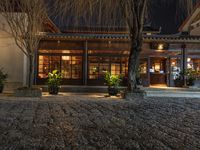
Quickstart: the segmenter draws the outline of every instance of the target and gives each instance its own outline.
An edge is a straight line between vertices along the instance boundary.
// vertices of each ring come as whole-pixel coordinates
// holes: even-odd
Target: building
[[[45,84],[49,72],[56,69],[63,73],[63,80],[62,84],[67,85],[104,85],[104,75],[105,71],[109,71],[113,74],[122,74],[127,77],[128,68],[129,44],[129,38],[128,33],[124,32],[124,30],[112,31],[100,31],[96,28],[93,30],[88,31],[87,29],[78,30],[69,30],[64,33],[60,33],[59,29],[50,20],[46,25],[47,29],[46,29],[44,38],[41,40],[38,51],[36,53],[35,83],[41,85]],[[180,71],[189,68],[200,70],[200,3],[191,16],[189,16],[180,28],[180,33],[172,35],[160,35],[159,30],[155,30],[151,28],[144,28],[143,39],[144,41],[140,61],[140,72],[142,80],[142,84],[145,86],[157,85],[162,86],[174,86],[174,80]],[[17,48],[12,48],[4,49],[5,54],[0,56],[0,64],[3,64],[4,68],[9,68],[8,73],[10,75],[9,82],[23,83],[25,79],[25,72],[23,69],[26,63],[24,56],[22,54],[16,55],[11,55],[14,53],[20,53]],[[15,73],[12,72],[16,69]]]
[[[11,90],[22,86],[26,84],[27,76],[27,58],[24,54],[18,47],[16,44],[15,40],[12,35],[10,31],[10,29],[6,22],[6,21],[3,16],[0,15],[0,52],[1,50],[0,57],[0,68],[3,68],[3,71],[8,74],[8,78],[6,83],[5,90]],[[44,31],[41,32],[50,33],[58,33],[59,31],[50,19],[48,19],[44,21]]]
[[[66,31],[66,33],[52,34],[47,34],[40,44],[40,48],[38,51],[37,70],[35,71],[37,75],[36,82],[38,84],[45,84],[48,72],[56,69],[63,73],[63,84],[70,85],[104,85],[104,79],[103,81],[105,71],[109,71],[113,74],[123,74],[126,78],[128,70],[129,42],[129,37],[127,33],[122,31],[106,32],[99,32],[98,30],[92,31],[85,30]],[[198,5],[193,13],[183,24],[180,28],[180,33],[172,35],[160,35],[158,31],[152,30],[145,30],[143,36],[144,40],[140,62],[140,71],[143,85],[146,86],[156,85],[167,86],[174,86],[174,80],[181,71],[187,68],[192,68],[196,70],[200,70],[200,5]]]

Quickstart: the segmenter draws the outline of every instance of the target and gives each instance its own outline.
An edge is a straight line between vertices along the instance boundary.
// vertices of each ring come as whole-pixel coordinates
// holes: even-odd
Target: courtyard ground
[[[200,149],[200,99],[172,98],[149,98],[141,100],[129,101],[114,97],[110,98],[100,94],[90,94],[86,95],[80,94],[68,94],[53,96],[46,95],[42,99],[18,98],[14,98],[10,96],[4,96],[0,95],[0,150],[9,149],[9,150],[18,149],[52,149],[63,150],[77,149],[84,150],[102,149],[109,150],[135,150],[168,150],[172,149],[183,150],[191,150]]]

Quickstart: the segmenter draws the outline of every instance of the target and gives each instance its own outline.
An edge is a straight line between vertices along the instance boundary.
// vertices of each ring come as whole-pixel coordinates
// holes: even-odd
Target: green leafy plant
[[[176,77],[175,81],[178,82],[180,82],[183,86],[184,81],[183,80],[185,75],[186,81],[188,86],[190,86],[194,85],[194,81],[198,79],[200,79],[200,72],[193,69],[187,69],[179,73]]]
[[[51,87],[56,87],[60,86],[62,78],[62,75],[60,74],[58,70],[54,70],[48,74],[48,86]]]
[[[6,80],[8,76],[6,73],[4,73],[2,68],[0,68],[0,86],[4,85],[4,83]]]
[[[106,84],[110,87],[118,87],[119,86],[121,81],[122,81],[122,76],[120,75],[111,75],[111,73],[110,72],[106,72],[105,75],[104,80],[105,78]]]
[[[185,77],[186,75],[187,85],[190,86],[194,85],[194,81],[198,79],[200,74],[199,71],[197,71],[193,69],[186,69],[184,73]]]

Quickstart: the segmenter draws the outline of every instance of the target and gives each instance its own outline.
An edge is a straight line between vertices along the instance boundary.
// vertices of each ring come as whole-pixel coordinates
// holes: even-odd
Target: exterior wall
[[[77,80],[66,78],[62,84],[73,85],[77,84],[82,85],[104,85],[104,81],[101,72],[98,70],[102,70],[101,67],[102,65],[106,71],[112,71],[118,74],[119,72],[127,77],[127,68],[129,52],[130,47],[129,46],[128,41],[124,41],[94,40],[89,41],[85,40],[59,40],[54,40],[45,40],[41,42],[40,47],[41,45],[38,55],[41,56],[48,56],[47,60],[39,61],[40,63],[45,61],[47,65],[47,63],[53,61],[55,62],[48,65],[44,66],[40,64],[41,67],[51,69],[47,71],[52,71],[50,66],[57,63],[60,65],[60,69],[61,73],[63,69],[61,66],[65,61],[62,60],[62,56],[68,58],[72,57],[81,56],[82,58],[81,64],[82,68],[82,78]],[[188,66],[186,65],[193,63],[195,68],[200,68],[200,51],[199,53],[200,43],[187,43],[185,49],[185,54],[183,54],[183,43],[169,43],[169,47],[165,50],[160,50],[154,49],[150,46],[152,41],[150,42],[144,42],[143,44],[140,61],[140,66],[144,69],[141,69],[141,79],[144,86],[156,85],[160,85],[175,86],[174,80],[179,72]],[[36,79],[38,84],[44,84],[46,79],[44,77]],[[97,71],[94,72],[93,68],[98,68]],[[187,62],[188,57],[192,61]],[[60,58],[59,59],[55,61],[56,58]],[[83,52],[77,52],[81,50]],[[115,67],[115,70],[111,69]],[[48,72],[44,73],[48,75]],[[67,53],[64,51],[68,51]]]
[[[0,17],[0,58],[0,67],[3,67],[3,69],[8,75],[7,83],[6,83],[5,87],[5,91],[9,91],[14,89],[18,87],[23,85],[24,80],[23,75],[24,77],[24,55],[20,50],[15,43],[14,39],[10,34],[5,32],[4,30],[9,31],[9,29],[3,17],[1,15]]]

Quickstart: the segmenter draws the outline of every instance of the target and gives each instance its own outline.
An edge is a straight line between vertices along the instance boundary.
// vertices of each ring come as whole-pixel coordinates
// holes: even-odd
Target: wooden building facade
[[[115,75],[122,74],[124,77],[124,85],[126,82],[128,71],[128,59],[130,47],[129,46],[130,39],[128,34],[124,32],[86,32],[81,31],[71,32],[64,33],[47,33],[41,42],[37,54],[35,77],[36,84],[44,84],[49,72],[56,69],[62,73],[63,77],[63,84],[70,85],[104,85],[104,75],[106,71],[108,71]],[[174,86],[174,80],[180,72],[188,68],[200,71],[200,4],[198,4],[192,15],[188,17],[181,27],[180,29],[180,33],[173,35],[161,35],[154,31],[144,32],[143,37],[143,46],[140,58],[140,65],[139,70],[143,85],[146,86],[157,85]]]
[[[63,84],[70,85],[104,85],[104,75],[106,71],[108,71],[115,75],[122,74],[125,81],[129,70],[128,69],[129,43],[129,38],[127,34],[110,34],[74,33],[69,34],[49,34],[41,41],[37,56],[37,71],[36,69],[37,77],[37,84],[44,84],[49,72],[56,69],[62,73],[63,77]],[[200,37],[195,37],[175,35],[171,36],[155,35],[144,35],[144,42],[140,60],[140,72],[143,86],[158,85],[163,85],[172,86],[174,85],[173,81],[181,70],[191,67],[196,70],[200,70]]]

